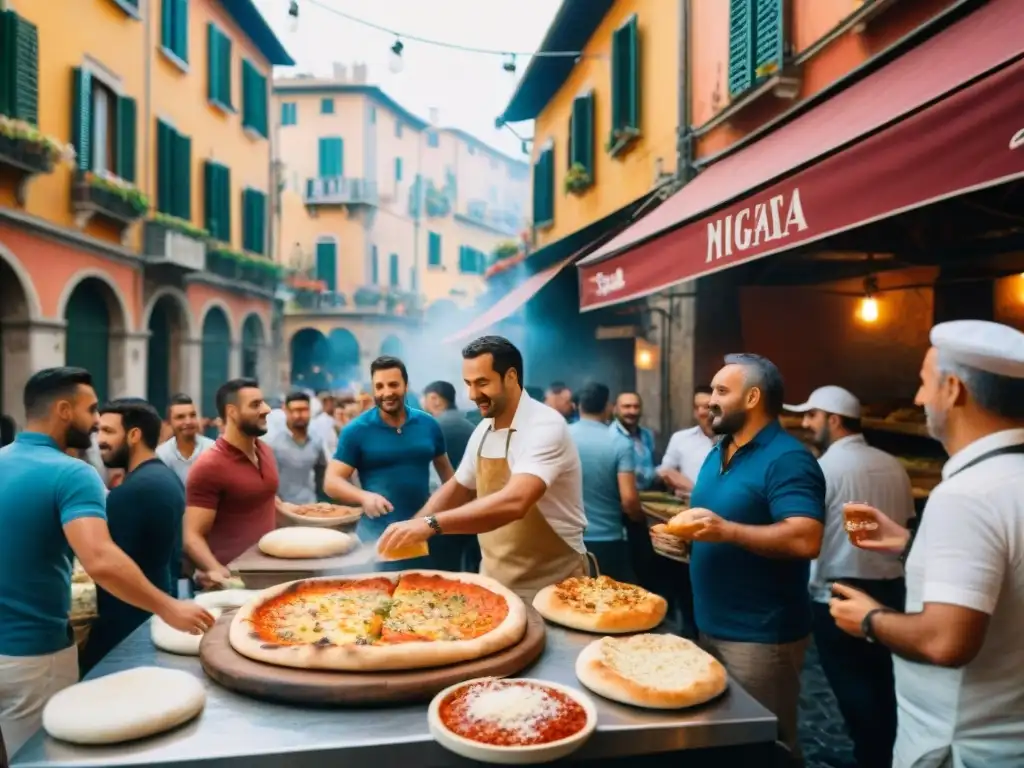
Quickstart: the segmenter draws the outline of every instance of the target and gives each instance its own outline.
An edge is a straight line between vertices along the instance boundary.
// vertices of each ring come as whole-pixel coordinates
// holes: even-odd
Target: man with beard
[[[224,434],[200,458],[190,472],[186,489],[187,503],[184,524],[184,550],[196,569],[195,580],[201,588],[221,586],[230,576],[229,564],[275,528],[277,511],[288,506],[277,498],[279,479],[277,466],[271,448],[258,438],[267,433],[266,418],[270,410],[255,379],[239,378],[224,383],[216,392],[216,403],[219,415],[225,425]]]
[[[337,451],[327,470],[325,488],[328,495],[343,503],[361,506],[364,512],[356,531],[363,542],[377,542],[391,519],[409,520],[429,499],[429,465],[433,464],[443,483],[454,474],[447,456],[443,434],[436,420],[425,412],[406,406],[408,375],[404,363],[396,357],[382,356],[372,362],[370,369],[376,407],[353,420],[340,434]],[[433,567],[435,551],[432,556],[378,564],[379,570],[401,570],[412,567]],[[357,471],[361,488],[355,487],[348,479]],[[448,562],[448,554],[438,549],[438,563]]]
[[[326,464],[323,445],[320,438],[310,433],[310,396],[303,392],[293,392],[285,397],[286,428],[266,437],[266,442],[274,453],[280,475],[278,497],[285,502],[298,505],[310,504],[317,501],[316,478]]]
[[[187,482],[188,473],[201,454],[214,445],[214,440],[200,434],[199,418],[196,407],[191,397],[181,392],[172,396],[168,410],[168,419],[173,432],[173,437],[159,445],[156,451],[157,457],[173,470],[184,486]]]
[[[908,474],[896,457],[868,445],[861,431],[861,404],[853,394],[837,386],[826,386],[815,390],[804,404],[784,406],[786,410],[803,414],[803,427],[810,431],[812,443],[822,452],[819,462],[826,481],[826,516],[820,555],[811,565],[810,589],[815,642],[823,669],[835,695],[854,746],[855,757],[860,768],[875,768],[889,763],[897,730],[896,705],[891,654],[886,647],[849,636],[837,627],[829,612],[832,582],[837,581],[858,588],[892,609],[902,609],[905,595],[902,564],[894,557],[855,548],[846,533],[843,506],[854,499],[886,511],[893,521],[903,527],[914,514],[913,492]]]
[[[858,589],[836,583],[831,611],[839,627],[848,633],[888,647],[893,653],[899,724],[892,762],[893,768],[936,768],[946,766],[1018,768],[1024,754],[1024,643],[1020,637],[1024,616],[1024,334],[1003,324],[968,319],[935,325],[921,371],[921,386],[914,402],[925,409],[930,434],[941,442],[950,457],[943,468],[943,481],[931,492],[915,537],[877,509],[861,506],[857,511],[877,523],[857,544],[861,548],[906,556],[906,602],[904,611],[892,610]]]
[[[775,365],[759,355],[735,354],[725,357],[725,365],[714,377],[709,405],[714,431],[724,437],[711,450],[698,475],[691,497],[691,508],[676,517],[694,530],[690,564],[696,620],[702,642],[723,661],[731,676],[778,717],[780,737],[796,761],[800,760],[797,723],[801,668],[811,629],[811,612],[808,591],[809,561],[817,557],[821,545],[825,507],[825,480],[817,461],[801,443],[783,429],[778,419],[783,406],[783,380]]]
[[[380,548],[405,548],[434,538],[438,543],[451,534],[478,534],[482,555],[481,571],[530,600],[541,587],[587,572],[583,533],[586,523],[582,500],[582,475],[579,456],[564,418],[557,411],[528,397],[522,389],[523,363],[520,351],[504,337],[484,336],[463,348],[463,375],[471,397],[484,417],[474,432],[456,475],[445,483],[413,520],[392,524],[381,538]]]
[[[693,402],[693,415],[695,426],[674,433],[670,439],[660,466],[657,473],[667,486],[678,494],[685,494],[691,491],[705,459],[712,449],[714,434],[709,406],[712,393],[711,387],[705,385],[696,387]]]
[[[147,402],[133,397],[108,402],[100,410],[99,446],[104,464],[109,468],[126,471],[125,480],[107,496],[107,517],[111,538],[138,566],[151,583],[171,596],[176,596],[181,562],[182,521],[185,507],[185,491],[179,479],[156,455],[161,426],[160,414]],[[150,613],[123,602],[99,586],[97,592],[98,618],[93,626],[81,659],[82,674],[86,673],[109,652],[149,618]]]
[[[213,624],[213,618],[199,606],[174,599],[147,580],[137,565],[112,541],[106,521],[104,489],[95,471],[82,461],[66,456],[65,449],[87,449],[98,426],[97,401],[90,374],[82,368],[61,367],[42,370],[30,377],[23,392],[27,426],[11,445],[0,450],[0,671],[0,731],[12,757],[41,724],[42,709],[51,696],[79,680],[77,651],[68,618],[70,612],[72,556],[76,556],[97,585],[117,598],[155,614],[180,631],[201,632]]]

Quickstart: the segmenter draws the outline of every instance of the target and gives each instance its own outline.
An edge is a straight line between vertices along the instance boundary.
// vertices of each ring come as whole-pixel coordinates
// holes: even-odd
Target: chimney
[[[345,65],[337,62],[333,63],[333,77],[336,82],[343,83],[347,83],[347,69]]]
[[[367,80],[368,70],[366,63],[354,63],[352,67],[352,83],[361,85],[366,84]]]

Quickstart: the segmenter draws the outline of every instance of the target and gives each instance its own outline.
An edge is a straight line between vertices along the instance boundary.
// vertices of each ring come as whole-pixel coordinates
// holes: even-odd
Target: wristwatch
[[[440,535],[444,533],[438,521],[437,520],[436,516],[431,515],[424,518],[428,525],[434,532],[434,533]]]
[[[861,630],[864,637],[869,643],[876,643],[877,639],[874,633],[873,626],[873,619],[876,614],[890,612],[892,610],[888,608],[876,608],[867,612],[861,622]]]

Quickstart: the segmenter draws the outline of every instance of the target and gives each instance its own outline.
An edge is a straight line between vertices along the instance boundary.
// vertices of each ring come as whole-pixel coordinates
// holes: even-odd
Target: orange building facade
[[[22,389],[31,373],[53,365],[80,365],[92,371],[100,397],[143,396],[163,410],[171,393],[186,392],[212,417],[215,387],[234,374],[270,377],[275,370],[273,330],[277,270],[272,261],[269,209],[271,162],[268,119],[271,66],[293,63],[252,4],[238,0],[55,0],[45,4],[24,0],[0,3],[0,39],[13,42],[0,52],[0,102],[0,407],[23,426]]]

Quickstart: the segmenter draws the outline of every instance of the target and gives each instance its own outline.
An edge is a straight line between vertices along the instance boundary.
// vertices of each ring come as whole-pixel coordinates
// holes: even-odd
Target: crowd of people
[[[25,387],[26,428],[0,454],[0,731],[14,751],[36,730],[47,697],[74,682],[153,613],[182,631],[204,632],[214,618],[182,595],[231,583],[231,562],[280,524],[293,506],[323,499],[363,509],[356,534],[379,552],[423,550],[418,558],[376,563],[381,570],[424,567],[483,572],[529,600],[545,585],[596,570],[668,596],[676,610],[676,628],[721,658],[732,677],[779,718],[779,738],[798,764],[797,715],[803,657],[813,636],[862,767],[1016,766],[1024,761],[1024,648],[1015,634],[1024,607],[1024,333],[993,323],[966,321],[935,326],[916,401],[950,458],[920,520],[915,520],[911,484],[900,461],[868,444],[861,430],[861,406],[855,395],[835,385],[818,388],[803,405],[785,405],[782,376],[772,361],[753,354],[729,355],[709,386],[696,388],[693,426],[671,435],[660,457],[638,392],[613,393],[595,381],[574,392],[560,381],[541,391],[525,386],[521,352],[503,337],[482,337],[463,349],[463,386],[477,410],[473,419],[458,409],[454,383],[429,383],[414,408],[406,365],[396,357],[379,357],[370,366],[370,398],[295,391],[272,405],[252,378],[226,381],[217,392],[218,438],[206,438],[193,400],[175,395],[164,418],[146,401],[130,397],[98,404],[88,371],[69,367],[39,371]],[[679,517],[693,529],[688,565],[656,556],[640,494],[656,489],[688,501]],[[79,662],[68,623],[72,555],[97,583],[99,617]],[[815,453],[781,426],[782,412],[801,414]],[[871,523],[856,540],[848,535],[843,510],[852,502]],[[109,489],[87,459],[98,451]]]

